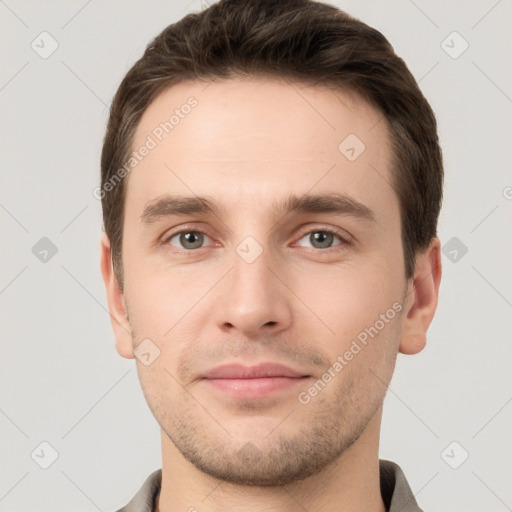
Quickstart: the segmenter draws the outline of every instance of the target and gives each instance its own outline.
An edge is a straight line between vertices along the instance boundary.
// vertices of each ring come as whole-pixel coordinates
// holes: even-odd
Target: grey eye
[[[186,231],[184,232],[178,233],[170,238],[169,241],[173,246],[181,248],[190,250],[200,248],[203,246],[205,239],[209,239],[205,234],[197,231]]]
[[[334,245],[339,245],[342,241],[341,237],[327,231],[321,230],[317,230],[306,234],[305,236],[301,238],[301,241],[305,240],[307,244],[301,244],[299,240],[299,245],[307,247],[311,247],[319,249],[323,249],[332,247]],[[334,243],[336,239],[338,239],[339,243]]]

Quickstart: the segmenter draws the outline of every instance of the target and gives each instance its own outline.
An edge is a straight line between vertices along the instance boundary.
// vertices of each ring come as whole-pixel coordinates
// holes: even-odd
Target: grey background
[[[115,350],[99,266],[101,207],[92,192],[99,182],[99,157],[109,103],[122,77],[153,36],[186,13],[201,9],[200,1],[56,1],[0,0],[0,30],[2,63],[0,73],[1,126],[0,267],[1,344],[0,373],[0,511],[110,511],[126,504],[149,474],[161,466],[159,428],[143,398],[133,360],[122,359]],[[444,246],[444,269],[438,311],[430,330],[427,349],[417,356],[401,356],[385,403],[380,456],[400,463],[420,504],[426,511],[512,511],[512,439],[510,435],[512,390],[510,384],[512,284],[511,272],[512,176],[510,171],[512,131],[512,70],[510,66],[512,1],[342,0],[333,3],[382,31],[409,65],[436,112],[445,157],[445,199],[438,232]],[[56,51],[44,60],[30,45],[45,30],[59,43]],[[449,36],[456,30],[470,46],[457,59],[447,54],[461,49],[463,41]],[[44,440],[56,449],[59,458],[46,470],[39,466],[52,455]],[[47,247],[49,238],[58,252],[40,253]],[[455,470],[462,460],[466,450],[470,457]]]

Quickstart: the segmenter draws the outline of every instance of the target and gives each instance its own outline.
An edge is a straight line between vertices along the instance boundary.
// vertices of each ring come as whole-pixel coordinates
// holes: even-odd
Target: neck
[[[162,442],[162,486],[156,501],[156,512],[188,511],[193,512],[219,512],[229,510],[259,512],[297,512],[297,510],[333,510],[344,512],[363,509],[367,512],[385,512],[380,490],[378,451],[381,409],[374,416],[359,439],[335,461],[316,474],[297,482],[283,486],[269,487],[249,486],[239,485],[216,479],[202,472],[186,460],[163,431],[161,432]]]

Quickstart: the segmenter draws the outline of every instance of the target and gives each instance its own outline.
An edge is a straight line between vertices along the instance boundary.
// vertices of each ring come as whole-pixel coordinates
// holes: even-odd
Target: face
[[[128,313],[127,329],[116,337],[119,353],[133,358],[133,348],[143,342],[154,360],[147,366],[137,358],[137,367],[145,397],[162,430],[183,457],[208,474],[233,482],[263,485],[290,483],[315,473],[339,457],[359,438],[379,411],[401,341],[407,284],[405,280],[398,199],[391,186],[390,136],[380,114],[362,100],[342,92],[267,79],[232,79],[208,84],[193,82],[174,86],[159,95],[142,116],[132,148],[139,148],[152,139],[156,144],[128,175],[122,250],[125,282],[122,298]],[[178,114],[167,134],[162,126],[178,108]]]

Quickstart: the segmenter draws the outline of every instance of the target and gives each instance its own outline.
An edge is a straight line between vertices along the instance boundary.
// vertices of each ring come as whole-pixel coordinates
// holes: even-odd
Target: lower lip
[[[226,378],[204,379],[210,386],[224,393],[227,393],[238,398],[254,398],[252,399],[267,397],[280,391],[288,390],[294,387],[298,384],[303,384],[306,377],[295,378],[285,377],[269,377],[265,378],[256,378],[246,379]]]

